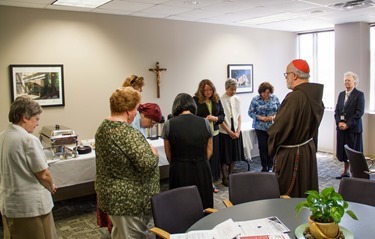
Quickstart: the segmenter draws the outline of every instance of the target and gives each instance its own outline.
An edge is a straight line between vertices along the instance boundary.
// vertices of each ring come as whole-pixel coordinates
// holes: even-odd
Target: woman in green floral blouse
[[[96,152],[96,168],[97,172],[95,182],[95,188],[98,200],[98,207],[103,211],[109,215],[113,225],[111,236],[113,238],[146,238],[147,230],[147,225],[151,217],[151,212],[150,197],[160,191],[159,179],[158,158],[157,150],[150,145],[139,131],[130,126],[136,114],[141,98],[140,93],[131,87],[126,87],[117,89],[110,98],[110,103],[111,115],[104,119],[97,131],[95,136]]]

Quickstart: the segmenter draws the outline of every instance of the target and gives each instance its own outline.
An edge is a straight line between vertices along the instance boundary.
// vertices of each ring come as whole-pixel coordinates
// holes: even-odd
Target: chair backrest
[[[370,178],[369,174],[365,173],[365,171],[369,171],[369,169],[365,158],[362,152],[357,151],[352,149],[347,145],[344,146],[346,154],[349,160],[350,166],[350,171],[352,175],[352,177],[369,179]]]
[[[339,188],[338,192],[343,196],[344,200],[354,202],[360,203],[372,206],[375,206],[375,181],[367,179],[357,178],[347,178],[343,177],[340,182]]]
[[[183,233],[187,231],[193,224],[199,220],[204,217],[203,207],[197,186],[193,186],[188,186],[177,188],[162,192],[160,194],[154,195],[151,199],[152,209],[154,221],[155,226],[164,230],[171,234],[176,233]]]
[[[233,205],[239,204],[251,201],[266,199],[275,198],[279,198],[280,194],[278,182],[275,173],[255,172],[245,172],[243,173],[231,174],[229,177],[229,199]]]

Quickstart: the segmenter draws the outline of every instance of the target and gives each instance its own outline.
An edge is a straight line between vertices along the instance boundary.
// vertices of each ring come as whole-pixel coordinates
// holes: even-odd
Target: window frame
[[[334,109],[335,105],[335,98],[334,100],[335,90],[335,40],[334,29],[330,30],[327,30],[310,32],[298,33],[297,36],[298,37],[297,42],[297,52],[298,57],[307,60],[310,66],[310,76],[311,82],[321,83],[325,86],[324,90],[323,99],[326,109]],[[319,80],[319,74],[327,74],[321,72],[319,66],[319,56],[318,56],[320,48],[318,42],[319,35],[323,33],[327,33],[328,32],[333,33],[332,40],[331,38],[329,44],[331,44],[329,53],[329,62],[331,66],[328,67],[328,69],[332,69],[328,72],[328,75],[325,80]],[[310,57],[303,56],[301,49],[301,36],[305,35],[312,35],[312,52]],[[326,82],[328,78],[329,82]]]

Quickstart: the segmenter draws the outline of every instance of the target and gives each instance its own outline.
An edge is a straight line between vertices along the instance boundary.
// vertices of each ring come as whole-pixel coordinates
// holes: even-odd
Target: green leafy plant
[[[322,190],[320,194],[317,190],[311,190],[306,192],[307,196],[306,201],[299,202],[296,207],[297,215],[298,216],[301,210],[305,208],[311,211],[312,215],[312,220],[323,223],[327,223],[334,222],[338,224],[341,220],[345,213],[355,220],[359,220],[352,210],[347,210],[348,204],[339,193],[335,192],[334,187],[330,187]]]

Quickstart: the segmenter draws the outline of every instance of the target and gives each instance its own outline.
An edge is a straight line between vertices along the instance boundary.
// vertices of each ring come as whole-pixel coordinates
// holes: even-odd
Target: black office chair
[[[180,233],[184,233],[196,222],[202,218],[208,213],[212,213],[218,210],[212,208],[203,210],[201,199],[197,187],[195,186],[189,186],[172,189],[153,196],[151,199],[152,209],[155,227],[149,230],[161,238],[169,238],[169,234]]]
[[[282,197],[285,198],[290,198],[287,196],[280,196],[279,186],[275,173],[253,172],[246,172],[242,173],[233,174],[229,175],[229,189],[228,187],[229,195],[229,199],[222,200],[226,207],[230,207],[234,205],[252,201],[265,199],[278,198]]]
[[[375,180],[375,169],[369,169],[367,162],[362,152],[357,151],[352,149],[347,145],[345,145],[344,148],[350,164],[350,170],[352,177],[359,178],[370,179]]]
[[[372,206],[375,206],[375,181],[366,179],[358,178],[349,178],[343,177],[340,182],[339,188],[338,192],[343,196],[344,200],[354,202],[360,203]]]

